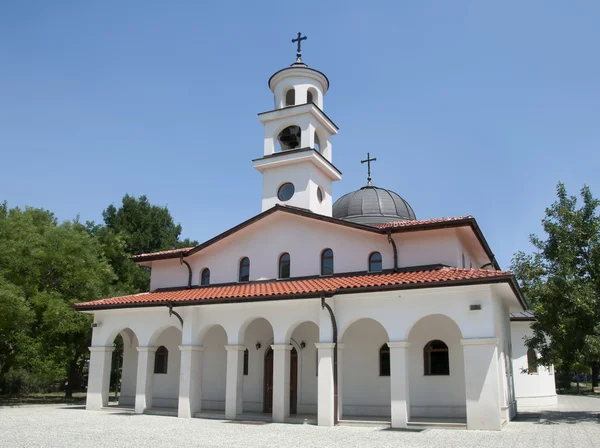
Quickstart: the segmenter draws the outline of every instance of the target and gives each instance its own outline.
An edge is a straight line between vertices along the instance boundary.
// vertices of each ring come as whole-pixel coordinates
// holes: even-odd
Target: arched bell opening
[[[315,130],[314,137],[314,149],[320,152],[321,152],[321,146],[320,141],[318,135]]]
[[[286,92],[285,99],[285,106],[291,106],[295,105],[296,96],[295,94],[295,90],[293,87]]]
[[[277,140],[279,143],[282,151],[290,150],[299,148],[301,144],[301,129],[298,125],[293,125],[287,127],[280,132],[277,138]]]

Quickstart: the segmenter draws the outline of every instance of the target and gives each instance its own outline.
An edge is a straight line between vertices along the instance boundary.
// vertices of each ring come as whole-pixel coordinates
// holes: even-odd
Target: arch
[[[181,343],[182,330],[176,326],[172,324],[163,325],[154,330],[149,340],[148,346],[155,347],[160,346],[159,339],[166,331],[171,329],[176,330],[179,334],[179,340],[178,344],[182,344]],[[176,319],[173,317],[174,321]]]
[[[408,334],[408,360],[407,364],[410,389],[410,417],[443,418],[455,418],[462,419],[466,418],[466,397],[464,351],[461,341],[463,336],[460,327],[453,318],[443,314],[431,314],[422,317],[412,325]]]
[[[537,374],[538,372],[538,365],[537,354],[535,350],[531,348],[530,347],[527,351],[527,364],[528,368],[527,370],[528,374]]]
[[[380,252],[375,251],[370,254],[368,260],[368,272],[380,272],[382,271],[383,263],[382,257]]]
[[[429,341],[423,348],[424,375],[428,376],[439,375],[450,375],[449,356],[449,350],[447,344],[439,339]]]
[[[225,333],[226,337],[226,344],[228,341],[228,336],[226,331],[224,327],[219,324],[210,324],[202,327],[201,331],[197,334],[196,340],[197,345],[203,345],[206,338],[210,331],[214,329],[216,327],[218,327]]]
[[[204,268],[201,272],[200,284],[201,286],[205,286],[210,285],[210,269],[208,268]]]
[[[285,106],[292,106],[296,104],[296,100],[295,89],[292,87],[286,91],[285,98]]]
[[[280,255],[278,263],[278,279],[289,279],[291,275],[291,262],[290,253],[285,252]]]
[[[241,282],[245,282],[249,281],[250,275],[250,262],[249,258],[245,256],[240,259],[239,266],[238,281]]]
[[[121,406],[133,407],[135,403],[135,399],[137,379],[137,372],[138,354],[137,347],[139,346],[138,339],[134,331],[129,328],[126,328],[112,333],[109,337],[114,336],[106,346],[115,345],[115,350],[112,355],[109,384],[109,400],[111,396],[118,401]]]
[[[317,133],[315,130],[314,135],[314,149],[320,152],[321,152],[321,147],[319,138]]]
[[[202,377],[202,409],[223,411],[225,408],[226,384],[227,364],[227,352],[225,348],[228,342],[228,335],[224,328],[218,324],[213,324],[205,327],[199,336],[200,343],[203,347]]]
[[[320,261],[321,261],[320,275],[324,276],[325,275],[334,275],[334,253],[332,249],[326,247],[321,253]]]
[[[154,359],[155,363],[152,377],[149,381],[152,389],[152,406],[159,408],[163,407],[168,408],[178,408],[179,390],[181,355],[179,348],[182,342],[182,331],[177,327],[170,325],[156,331],[153,335],[151,339],[153,346],[158,347],[154,355]]]
[[[390,386],[390,376],[381,371],[381,355],[385,353],[389,336],[384,326],[377,320],[367,317],[363,317],[356,320],[346,327],[340,338],[343,347],[340,366],[342,374],[341,385],[342,415],[387,416],[391,415]],[[387,352],[389,368],[389,348]]]
[[[274,335],[273,325],[264,317],[256,317],[243,324],[241,330],[240,341],[246,348],[248,352],[247,364],[244,365],[245,373],[243,381],[244,397],[244,411],[258,412],[262,412],[265,398],[264,390],[265,360],[265,354],[270,350]]]

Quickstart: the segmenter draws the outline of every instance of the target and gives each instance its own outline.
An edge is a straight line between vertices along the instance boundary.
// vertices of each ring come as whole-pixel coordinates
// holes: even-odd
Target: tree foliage
[[[131,254],[148,252],[195,244],[189,241],[179,241],[181,226],[175,224],[167,208],[150,204],[145,196],[136,199],[126,194],[119,209],[111,205],[103,212],[105,224],[87,223],[83,225],[78,220],[59,222],[50,211],[35,208],[9,209],[6,203],[0,204],[0,325],[0,393],[42,391],[58,387],[65,389],[67,396],[83,385],[91,333],[91,315],[73,311],[72,303],[148,290],[149,272],[131,261]]]
[[[535,253],[529,255],[519,251],[513,258],[511,267],[518,279],[527,299],[538,318],[532,325],[533,337],[526,341],[529,348],[533,348],[540,356],[540,363],[547,365],[554,364],[568,370],[578,362],[594,366],[600,358],[600,221],[597,212],[600,202],[594,198],[589,188],[585,185],[580,192],[581,206],[576,196],[569,196],[564,185],[560,182],[557,186],[557,200],[546,209],[542,224],[545,236],[530,235],[530,240],[535,248]]]

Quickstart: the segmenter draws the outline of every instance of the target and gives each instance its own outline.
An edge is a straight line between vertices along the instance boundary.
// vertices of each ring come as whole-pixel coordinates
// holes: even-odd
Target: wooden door
[[[290,414],[297,414],[297,383],[298,361],[297,351],[294,347],[291,351],[290,366]]]
[[[264,378],[264,398],[263,413],[272,413],[273,401],[273,350],[269,347],[265,355]],[[297,414],[297,383],[298,361],[297,350],[293,348],[290,354],[290,414]]]
[[[263,413],[272,413],[273,397],[273,351],[271,347],[269,347],[266,352],[265,356],[264,375],[264,386]]]

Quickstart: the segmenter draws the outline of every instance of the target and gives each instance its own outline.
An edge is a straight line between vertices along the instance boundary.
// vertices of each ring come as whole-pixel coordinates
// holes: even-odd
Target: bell
[[[286,128],[279,134],[278,139],[280,143],[283,151],[284,150],[294,149],[300,146],[301,140],[301,130],[299,126],[290,126]]]

